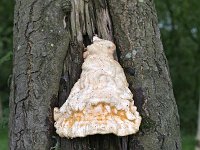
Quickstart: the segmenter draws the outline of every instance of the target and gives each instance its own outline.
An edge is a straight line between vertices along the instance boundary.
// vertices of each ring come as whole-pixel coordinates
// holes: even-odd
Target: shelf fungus
[[[84,62],[82,66],[82,72],[79,80],[75,84],[72,89],[68,98],[61,108],[54,108],[54,114],[55,126],[57,134],[61,137],[73,138],[78,137],[84,137],[88,135],[99,134],[105,134],[112,133],[118,136],[124,136],[136,133],[139,129],[141,118],[134,103],[132,94],[128,87],[128,84],[124,72],[122,68],[118,62],[114,60],[113,55],[116,48],[114,44],[110,41],[104,40],[99,38],[95,36],[93,39],[93,44],[89,45],[83,55],[84,59]]]

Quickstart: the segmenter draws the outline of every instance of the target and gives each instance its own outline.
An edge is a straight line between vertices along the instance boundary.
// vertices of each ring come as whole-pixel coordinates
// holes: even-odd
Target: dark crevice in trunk
[[[89,1],[84,4],[89,6],[89,14],[84,13],[85,21],[87,22],[83,23],[84,20],[80,19],[82,14],[79,11],[79,22],[77,20],[71,21],[73,22],[75,21],[77,26],[78,25],[80,21],[80,25],[86,25],[87,31],[83,33],[84,26],[81,27],[82,41],[77,41],[73,38],[77,36],[72,35],[75,33],[79,33],[79,28],[75,28],[76,31],[74,31],[73,25],[70,25],[71,33],[71,38],[72,36],[70,47],[68,50],[63,71],[63,75],[60,82],[59,102],[60,106],[65,102],[69,94],[72,87],[79,77],[81,70],[82,61],[77,65],[74,60],[78,59],[82,59],[82,52],[84,51],[84,47],[86,47],[92,43],[92,36],[96,34],[101,38],[112,40],[113,35],[109,35],[112,33],[112,24],[109,17],[109,11],[107,7],[108,6],[106,1]],[[105,135],[91,135],[83,138],[79,138],[71,139],[62,138],[60,143],[61,147],[61,150],[67,149],[74,150],[89,150],[87,149],[94,150],[127,150],[128,137],[119,137],[115,135],[111,134],[107,134]],[[72,10],[74,14],[80,10]],[[87,25],[92,25],[91,28],[87,29]],[[118,55],[121,53],[118,49]],[[90,16],[90,18],[86,19],[87,16]],[[102,13],[102,11],[105,12],[107,11],[107,13]],[[92,35],[91,33],[90,29],[92,31]],[[80,46],[83,44],[85,46]],[[80,67],[75,67],[78,65]],[[104,18],[104,20],[101,19]],[[72,5],[73,7],[73,2]],[[116,58],[117,60],[117,55]]]
[[[88,34],[86,33],[87,34],[83,35],[83,43],[85,47],[86,47],[91,44],[92,44],[92,43],[91,39],[90,39]]]

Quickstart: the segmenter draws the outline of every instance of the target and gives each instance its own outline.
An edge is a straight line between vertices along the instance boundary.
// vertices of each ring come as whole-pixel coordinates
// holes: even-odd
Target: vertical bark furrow
[[[67,79],[67,82],[65,82],[60,85],[59,96],[59,101],[60,107],[67,98],[72,87],[77,80],[80,76],[81,71],[81,67],[83,60],[82,54],[85,46],[92,42],[92,38],[94,34],[98,34],[99,37],[110,40],[113,40],[112,33],[112,28],[111,21],[109,15],[107,3],[105,0],[90,1],[84,0],[86,1],[72,1],[72,9],[70,21],[71,25],[71,40],[64,66],[63,71],[63,75],[60,81],[63,81],[63,79]],[[101,135],[99,136],[90,136],[83,138],[75,139],[71,140],[67,139],[61,139],[61,149],[70,149],[74,150],[83,149],[111,149],[115,150],[122,149],[122,143],[125,148],[127,144],[121,141],[120,139],[124,139],[111,135]],[[68,89],[64,89],[64,83],[67,88]]]

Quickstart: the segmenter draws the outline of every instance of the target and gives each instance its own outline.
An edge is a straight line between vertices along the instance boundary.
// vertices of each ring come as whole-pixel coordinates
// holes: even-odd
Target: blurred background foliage
[[[196,0],[155,0],[157,12],[158,13],[159,25],[161,32],[164,49],[169,63],[170,72],[173,84],[175,97],[178,105],[180,117],[182,134],[183,148],[185,150],[190,150],[194,149],[195,137],[197,125],[198,109],[198,104],[200,92],[200,21],[199,17],[200,13],[200,1]],[[12,47],[13,45],[12,40],[13,16],[13,12],[14,0],[0,0],[0,149],[2,150],[7,149],[7,132],[9,107],[9,87],[11,75],[12,67]]]
[[[200,0],[163,0],[165,1],[156,0],[156,5],[159,21],[164,49],[168,60],[170,71],[171,76],[173,84],[175,97],[178,105],[182,131],[189,134],[195,134],[197,125],[198,109],[198,104],[200,93],[200,21],[199,17],[200,13]]]
[[[14,1],[12,0],[0,0],[0,129],[1,131],[1,128],[7,127],[8,123],[8,116],[9,110],[8,112],[9,100],[9,83],[11,75],[12,67],[12,50],[13,44],[12,40],[13,16],[13,9]],[[1,132],[0,131],[0,136],[1,136]]]

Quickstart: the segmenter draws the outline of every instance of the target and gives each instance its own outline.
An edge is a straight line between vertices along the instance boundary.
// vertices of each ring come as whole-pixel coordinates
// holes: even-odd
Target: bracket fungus
[[[64,104],[59,108],[54,108],[54,114],[55,126],[57,134],[61,137],[75,138],[76,137],[84,137],[88,135],[99,134],[105,134],[112,133],[118,136],[124,136],[136,133],[139,129],[141,118],[134,103],[132,94],[128,87],[128,83],[123,70],[119,63],[114,59],[113,54],[116,48],[114,44],[110,41],[104,40],[94,36],[93,40],[93,44],[89,45],[83,55],[84,59],[84,62],[82,66],[82,72],[80,78],[74,85],[70,93],[68,98]]]

